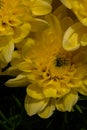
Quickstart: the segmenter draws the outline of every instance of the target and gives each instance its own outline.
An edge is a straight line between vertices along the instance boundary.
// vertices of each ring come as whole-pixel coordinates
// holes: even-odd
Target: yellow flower
[[[65,50],[70,51],[78,49],[80,46],[87,46],[87,27],[83,26],[80,22],[75,22],[77,23],[72,24],[66,31],[64,34],[63,41],[63,46]]]
[[[48,27],[48,23],[44,20],[36,16],[46,15],[46,14],[50,13],[52,8],[51,6],[52,0],[46,0],[48,1],[42,0],[8,0],[0,0],[0,57],[1,67],[4,68],[7,64],[7,63],[11,61],[12,57],[12,53],[13,53],[15,47],[17,48],[18,45],[14,45],[21,42],[30,32],[31,31],[40,31],[47,27]]]
[[[87,26],[87,1],[85,0],[60,0],[65,6],[72,10],[80,21],[83,25]]]
[[[33,15],[37,16],[35,15],[44,15],[50,12],[51,10],[51,4],[50,6],[51,2],[48,0],[47,2],[43,0],[15,0],[17,1],[13,0],[1,0],[0,3],[1,3],[0,14],[0,21],[3,23],[5,23],[11,26],[17,26],[26,21],[30,21],[29,20]]]
[[[18,65],[17,63],[16,68],[20,71],[16,78],[8,80],[5,85],[10,86],[18,86],[22,85],[26,86],[26,82],[28,84],[26,89],[27,95],[25,99],[25,108],[27,112],[27,114],[31,116],[31,115],[38,114],[41,118],[46,118],[50,117],[53,113],[55,109],[59,110],[60,111],[72,111],[73,106],[75,105],[78,100],[79,94],[87,95],[87,55],[86,50],[87,52],[87,47],[83,47],[73,52],[68,52],[63,49],[62,44],[62,37],[63,37],[62,33],[63,33],[60,25],[60,21],[58,20],[56,16],[50,15],[49,14],[46,18],[49,24],[49,28],[44,31],[41,33],[37,33],[36,37],[35,35],[36,40],[34,41],[31,39],[28,40],[24,46],[23,50],[22,51],[22,55],[23,61],[19,61],[20,57],[18,60]],[[12,67],[14,68],[16,63],[14,62]],[[24,77],[27,81],[25,82]]]
[[[0,10],[0,30],[4,31],[3,30],[3,29],[5,30],[6,30],[5,26],[4,25],[7,25],[11,27],[11,28],[16,27],[25,23],[30,23],[31,27],[32,25],[31,30],[37,31],[35,30],[42,30],[40,29],[41,27],[42,26],[47,27],[47,23],[39,17],[36,16],[38,16],[45,15],[51,12],[52,8],[51,6],[52,0],[46,0],[48,1],[42,0],[15,0],[17,1],[13,0],[12,1],[8,0],[1,0],[0,3],[1,3],[0,6],[1,7]],[[40,26],[40,27],[38,26],[39,24]],[[3,26],[4,26],[4,28],[2,27]],[[33,28],[35,29],[32,29]]]
[[[11,0],[1,0],[0,3],[1,3],[0,14],[0,21],[5,24],[7,24],[11,26],[17,26],[21,24],[23,22],[24,16],[27,12],[26,13],[27,9],[26,10],[25,6],[22,5],[20,0],[16,1],[18,0],[14,1],[16,0],[9,1]]]

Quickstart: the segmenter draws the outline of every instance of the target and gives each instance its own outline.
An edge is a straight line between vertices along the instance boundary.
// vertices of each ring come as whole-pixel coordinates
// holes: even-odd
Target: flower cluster
[[[22,87],[22,86],[26,87],[26,95],[24,104],[27,114],[31,116],[37,114],[43,118],[47,118],[51,116],[56,109],[63,112],[68,111],[72,111],[73,107],[79,99],[79,94],[87,96],[87,36],[87,31],[86,14],[87,16],[86,9],[86,1],[81,2],[80,0],[59,0],[61,1],[53,0],[19,0],[15,1],[16,0],[8,1],[4,0],[1,2],[0,17],[1,24],[0,27],[1,31],[0,36],[1,39],[0,44],[0,59],[1,75],[8,75],[16,77],[8,80],[5,85],[9,87]],[[9,67],[8,67],[2,71],[3,69],[8,63],[10,63]],[[13,7],[13,2],[15,3]]]

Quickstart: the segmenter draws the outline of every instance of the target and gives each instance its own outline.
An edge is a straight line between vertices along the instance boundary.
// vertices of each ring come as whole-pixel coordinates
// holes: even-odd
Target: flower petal
[[[35,45],[35,41],[33,39],[29,38],[25,39],[23,42],[24,44],[22,50],[23,58],[29,62],[30,62],[29,53],[28,55],[29,51],[29,48],[31,51],[31,48]],[[21,45],[20,44],[20,46],[21,46]]]
[[[35,69],[35,65],[34,67],[30,62],[25,63],[27,62],[23,62],[18,65],[18,69],[23,71],[26,72],[30,72]]]
[[[44,20],[36,18],[31,18],[29,21],[31,25],[31,31],[34,32],[40,31],[46,29],[48,27],[48,23]]]
[[[49,87],[43,88],[43,92],[46,98],[47,97],[57,97],[58,96],[57,91],[58,90],[52,87],[54,86],[50,87],[52,86],[47,86]]]
[[[27,87],[26,92],[27,90],[27,95],[28,95],[33,98],[38,99],[43,99],[44,98],[44,94],[42,92],[42,88],[37,85],[39,84],[31,84]]]
[[[87,46],[87,33],[84,33],[82,36],[81,41],[80,41],[82,46]]]
[[[7,25],[4,26],[5,25],[1,26],[3,25],[0,25],[0,36],[8,36],[13,34],[13,30],[12,27],[11,27]]]
[[[78,100],[78,94],[74,92],[71,92],[69,93],[65,96],[62,98],[57,100],[56,104],[56,108],[60,111],[64,111],[62,112],[69,111],[70,112],[71,111],[73,106],[75,105]]]
[[[23,87],[28,85],[29,83],[27,77],[25,75],[21,75],[21,74],[16,77],[17,78],[9,79],[5,84],[6,86],[11,87]]]
[[[10,62],[12,58],[12,54],[14,50],[14,46],[13,41],[10,41],[2,50],[0,55],[0,59],[5,63],[6,63]]]
[[[83,83],[81,87],[77,88],[77,91],[81,94],[87,96],[87,76],[84,77],[86,78],[84,78],[82,83]]]
[[[35,114],[36,114],[44,109],[48,103],[49,99],[46,99],[40,100],[32,98],[27,95],[25,99],[25,109],[28,115],[31,116]]]
[[[37,114],[42,118],[48,118],[54,113],[55,107],[53,103],[55,102],[51,100],[52,101],[49,101],[48,105],[40,112]]]
[[[51,12],[52,8],[50,4],[44,0],[36,0],[31,7],[32,13],[34,15],[45,15]]]
[[[31,27],[32,26],[28,23],[26,23],[21,26],[15,27],[14,30],[14,36],[13,34],[14,43],[17,43],[21,41],[29,34]]]
[[[77,30],[81,27],[81,23],[77,23],[73,25],[68,28],[65,32],[63,39],[63,46],[65,50],[69,51],[78,49],[80,45],[79,40],[79,34],[75,31]]]
[[[60,0],[67,8],[71,9],[72,5],[71,7],[71,3],[70,0]]]

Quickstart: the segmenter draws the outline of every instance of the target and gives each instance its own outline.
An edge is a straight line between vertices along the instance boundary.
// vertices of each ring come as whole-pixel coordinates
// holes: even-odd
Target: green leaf
[[[80,113],[84,113],[83,112],[80,106],[79,105],[75,105],[75,107]]]

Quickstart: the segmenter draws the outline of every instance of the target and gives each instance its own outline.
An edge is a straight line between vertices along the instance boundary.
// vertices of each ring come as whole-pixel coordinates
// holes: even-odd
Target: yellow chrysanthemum
[[[31,30],[34,31],[40,31],[48,26],[48,23],[40,18],[37,18],[37,16],[45,15],[51,12],[51,6],[52,0],[46,0],[48,1],[42,0],[9,0],[0,0],[0,60],[1,66],[2,68],[6,66],[7,63],[11,61],[12,55],[13,52],[15,47],[14,44],[19,43],[28,35]]]
[[[80,22],[77,22],[75,23],[68,28],[64,34],[63,41],[63,46],[65,50],[70,51],[78,49],[80,46],[80,45],[83,46],[87,46],[87,27],[83,26]]]
[[[47,2],[43,0],[10,0],[12,1],[8,0],[1,0],[0,3],[1,3],[0,6],[1,7],[0,10],[0,21],[3,23],[5,23],[11,26],[17,26],[26,21],[27,20],[28,22],[30,18],[34,15],[34,16],[39,15],[44,15],[50,12],[51,10],[51,4],[50,6],[51,2],[48,0]]]
[[[46,118],[50,117],[53,113],[55,109],[57,109],[64,112],[65,111],[71,111],[73,107],[76,103],[78,100],[78,93],[85,95],[87,95],[87,55],[86,50],[87,52],[87,47],[83,47],[73,52],[68,52],[63,49],[62,44],[62,31],[59,20],[55,16],[51,15],[50,15],[46,18],[49,23],[49,28],[42,33],[36,35],[36,41],[35,39],[36,44],[32,39],[29,39],[26,43],[23,49],[22,54],[23,61],[19,61],[19,57],[17,61],[19,63],[15,66],[15,61],[13,64],[13,69],[15,68],[19,70],[19,74],[15,79],[11,79],[6,82],[7,87],[8,86],[18,86],[23,85],[21,86],[28,84],[26,91],[27,91],[27,95],[25,99],[25,108],[27,112],[29,115],[33,115],[37,113],[40,117],[45,118]],[[28,44],[29,41],[32,44]],[[17,56],[15,55],[13,59]]]
[[[72,10],[73,10],[73,11],[77,17],[83,25],[87,26],[87,1],[85,0],[60,0],[65,6]]]

